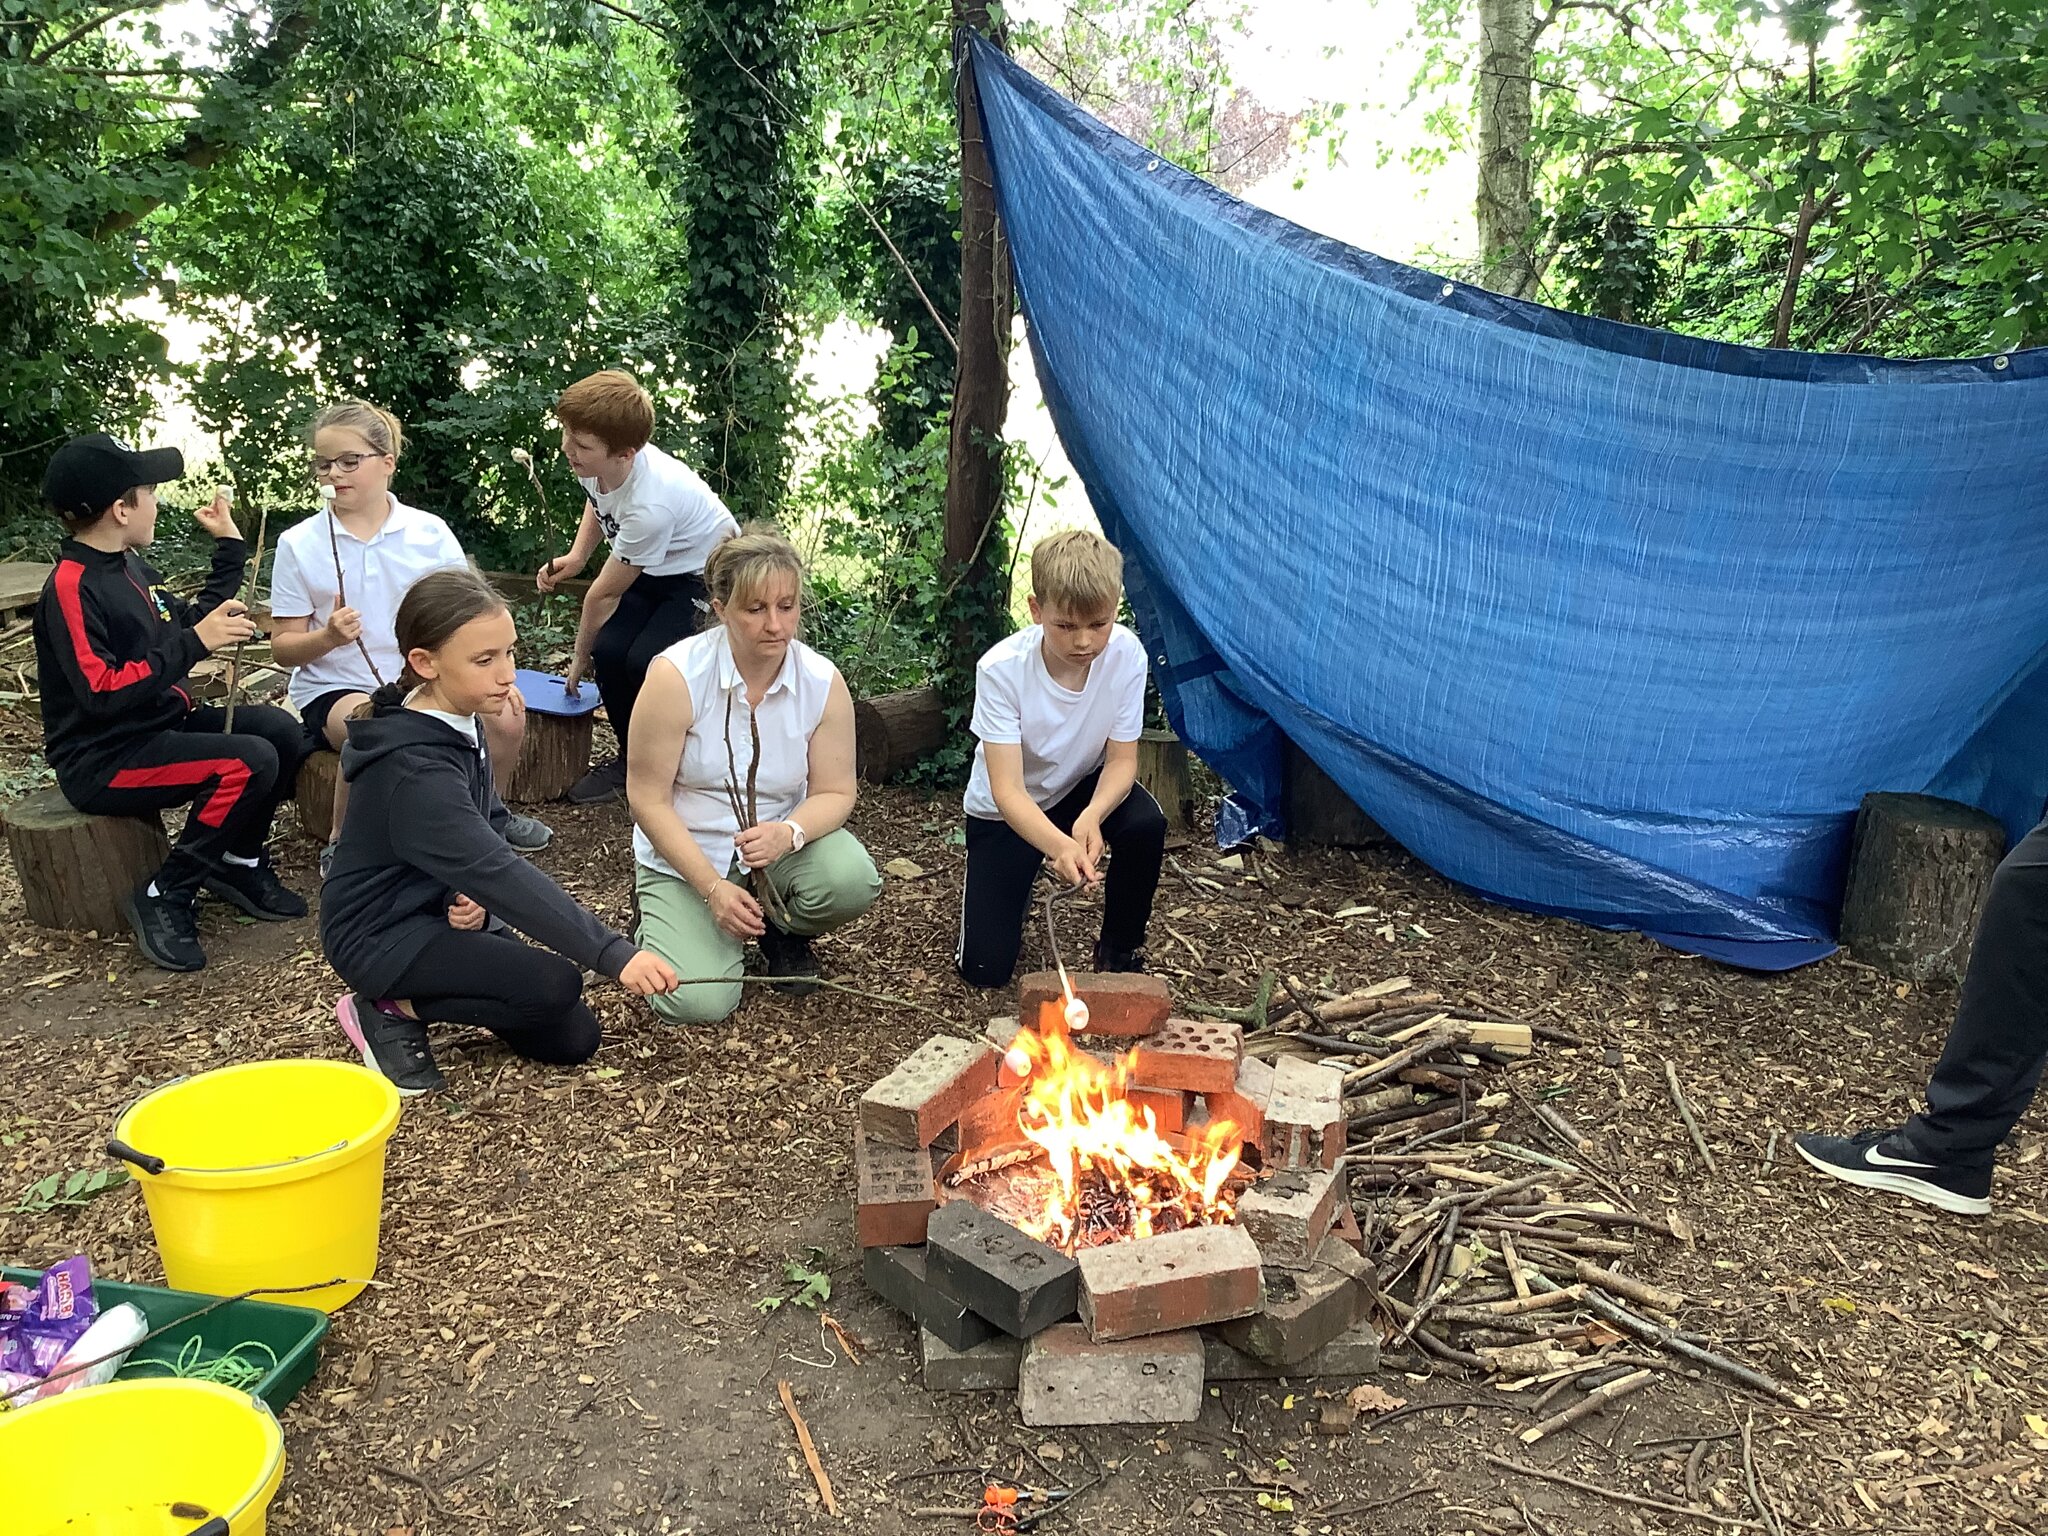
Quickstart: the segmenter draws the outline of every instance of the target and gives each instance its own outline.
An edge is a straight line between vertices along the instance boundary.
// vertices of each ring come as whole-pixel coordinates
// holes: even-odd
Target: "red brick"
[[[1330,1229],[1340,1202],[1349,1206],[1341,1178],[1323,1169],[1284,1169],[1272,1172],[1238,1201],[1237,1221],[1256,1243],[1265,1267],[1300,1270],[1312,1267],[1317,1251]]]
[[[908,1150],[926,1147],[958,1119],[968,1105],[996,1086],[999,1055],[986,1040],[967,1040],[941,1035],[926,1041],[893,1071],[872,1086],[862,1098],[859,1118],[865,1135]]]
[[[1147,1087],[1187,1090],[1198,1093],[1225,1093],[1234,1089],[1242,1053],[1242,1031],[1238,1025],[1219,1021],[1172,1019],[1157,1033],[1137,1042],[1134,1080]]]
[[[1018,1110],[1022,1100],[1022,1087],[1014,1085],[991,1089],[963,1109],[958,1122],[959,1148],[963,1161],[972,1161],[995,1149],[1027,1144],[1018,1124]]]
[[[1274,1070],[1270,1064],[1260,1059],[1248,1056],[1241,1059],[1232,1089],[1206,1094],[1202,1098],[1207,1117],[1212,1120],[1228,1119],[1237,1125],[1241,1139],[1255,1145],[1262,1143],[1264,1124],[1264,1111],[1272,1089]]]
[[[1357,1253],[1363,1256],[1365,1240],[1354,1210],[1348,1200],[1341,1201],[1331,1228],[1331,1234]]]
[[[1344,1148],[1346,1126],[1342,1098],[1342,1072],[1296,1057],[1282,1057],[1276,1064],[1272,1091],[1266,1106],[1262,1148],[1266,1168],[1333,1167]]]
[[[1170,1135],[1184,1131],[1192,1095],[1183,1091],[1142,1087],[1134,1084],[1126,1088],[1125,1096],[1142,1120],[1142,1110],[1149,1109],[1153,1112],[1156,1129],[1163,1135]]]
[[[1084,1249],[1077,1255],[1081,1272],[1080,1314],[1091,1338],[1098,1342],[1139,1337],[1249,1315],[1261,1305],[1261,1271],[1258,1247],[1241,1228],[1227,1226],[1191,1228],[1159,1236]]]
[[[1121,973],[1068,973],[1076,996],[1089,1005],[1088,1035],[1131,1037],[1150,1035],[1167,1023],[1171,1008],[1171,994],[1164,980],[1153,975]],[[1019,984],[1019,1019],[1035,1024],[1045,1003],[1064,1006],[1064,995],[1056,972],[1038,972],[1023,977]]]
[[[859,1136],[856,1140],[857,1232],[861,1248],[922,1244],[926,1239],[927,1222],[938,1204],[931,1154],[923,1149],[912,1151]]]

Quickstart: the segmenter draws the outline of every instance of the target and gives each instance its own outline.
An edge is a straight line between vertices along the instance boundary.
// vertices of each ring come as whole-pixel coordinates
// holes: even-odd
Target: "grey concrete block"
[[[1140,1425],[1191,1422],[1199,1417],[1205,1380],[1201,1336],[1192,1329],[1108,1343],[1093,1343],[1080,1324],[1061,1324],[1036,1335],[1026,1347],[1018,1381],[1018,1403],[1024,1424],[1035,1426],[1130,1424]]]
[[[970,1349],[956,1349],[928,1329],[920,1331],[925,1388],[935,1392],[1012,1391],[1017,1387],[1025,1341],[998,1333]]]

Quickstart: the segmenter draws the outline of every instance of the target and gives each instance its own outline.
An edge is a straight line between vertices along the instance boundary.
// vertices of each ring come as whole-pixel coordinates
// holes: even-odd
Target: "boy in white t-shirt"
[[[1122,556],[1101,536],[1077,529],[1040,540],[1032,552],[1031,626],[992,647],[978,663],[972,730],[979,741],[965,801],[967,872],[957,964],[963,979],[982,988],[1007,985],[1015,968],[1031,887],[1043,862],[1069,885],[1096,884],[1106,850],[1111,856],[1105,887],[1103,924],[1092,962],[1096,971],[1138,971],[1163,857],[1166,825],[1162,810],[1135,778],[1147,669],[1143,647],[1131,630],[1114,622],[1121,595]]]
[[[388,489],[403,445],[402,428],[390,413],[361,400],[344,400],[322,410],[311,431],[315,480],[334,492],[326,510],[287,529],[278,540],[271,585],[272,649],[277,661],[293,670],[288,694],[303,720],[307,752],[338,751],[347,738],[347,721],[382,682],[395,681],[402,666],[393,630],[399,602],[414,582],[434,570],[468,565],[467,557],[445,521],[399,501]],[[487,747],[501,792],[518,758],[524,731],[524,707],[515,688],[510,707],[486,720]],[[551,829],[534,817],[512,815],[506,829],[506,841],[522,851],[539,850],[552,839]],[[348,783],[337,775],[329,839],[320,861],[324,879],[340,832],[348,798]]]
[[[625,372],[606,370],[582,379],[565,390],[556,403],[563,451],[589,498],[571,551],[548,561],[537,573],[536,588],[546,594],[581,573],[602,537],[610,542],[610,556],[586,592],[565,691],[574,698],[584,674],[593,676],[620,749],[617,759],[593,768],[567,792],[572,803],[599,804],[624,795],[631,713],[654,656],[702,629],[710,608],[702,572],[713,549],[740,530],[722,501],[693,470],[649,442],[655,421],[651,396]]]

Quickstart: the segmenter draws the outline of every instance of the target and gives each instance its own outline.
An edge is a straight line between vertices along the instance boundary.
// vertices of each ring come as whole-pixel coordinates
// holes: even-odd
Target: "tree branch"
[[[89,19],[30,57],[27,62],[31,65],[43,64],[58,53],[122,16],[139,11],[160,8],[168,0],[131,0],[131,2]]]
[[[258,91],[277,83],[314,36],[316,0],[297,5],[281,4],[273,14],[273,31],[262,47],[227,71],[220,79],[240,89]],[[165,152],[164,162],[200,171],[210,168],[234,147],[213,126],[201,123],[193,126]],[[103,217],[94,231],[95,239],[106,239],[132,227],[167,200],[162,195],[143,198],[136,206],[114,210]]]

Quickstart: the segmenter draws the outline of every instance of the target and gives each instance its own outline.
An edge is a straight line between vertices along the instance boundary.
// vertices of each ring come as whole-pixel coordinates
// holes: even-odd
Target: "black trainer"
[[[265,853],[254,867],[224,859],[204,879],[204,890],[228,902],[253,918],[264,921],[285,921],[306,917],[309,910],[307,902],[282,884]]]
[[[1125,973],[1143,973],[1146,968],[1142,950],[1125,951],[1113,949],[1098,940],[1093,953],[1091,968],[1096,974]]]
[[[565,797],[570,803],[586,805],[603,804],[623,797],[626,787],[626,764],[623,759],[615,759],[591,769],[570,786]]]
[[[1845,1139],[1810,1132],[1796,1137],[1794,1144],[1802,1158],[1821,1172],[1856,1186],[1889,1191],[1952,1213],[1981,1216],[1990,1212],[1991,1168],[1972,1169],[1945,1167],[1931,1160],[1909,1141],[1898,1127],[1860,1131]]]
[[[143,882],[122,899],[121,907],[140,952],[158,967],[175,972],[194,972],[206,966],[206,957],[198,939],[195,897],[185,893],[150,894],[150,882]]]
[[[819,990],[818,980],[819,970],[809,939],[786,932],[770,921],[758,941],[763,957],[765,974],[773,978],[783,978],[772,983],[773,990],[792,996],[807,996]]]
[[[336,1020],[367,1066],[390,1080],[402,1098],[445,1089],[446,1082],[432,1056],[426,1027],[422,1022],[382,1011],[366,996],[350,993],[336,1000]]]

